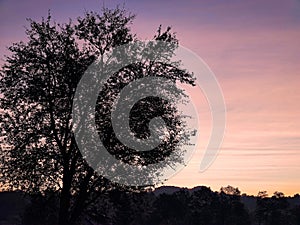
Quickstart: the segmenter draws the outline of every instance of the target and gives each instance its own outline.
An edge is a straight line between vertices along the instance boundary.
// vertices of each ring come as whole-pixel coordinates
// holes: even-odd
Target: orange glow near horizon
[[[255,195],[260,191],[265,190],[271,195],[276,191],[281,191],[288,195],[293,195],[300,192],[300,122],[299,118],[300,112],[300,66],[299,62],[300,56],[300,30],[286,29],[281,29],[256,30],[256,35],[250,37],[251,31],[233,31],[229,34],[226,30],[209,30],[207,38],[195,40],[199,47],[197,52],[211,67],[217,77],[222,88],[227,107],[227,125],[224,140],[219,155],[212,166],[202,174],[198,171],[205,145],[201,145],[195,154],[188,167],[168,181],[167,185],[174,185],[191,187],[201,184],[209,186],[214,190],[219,190],[221,186],[231,185],[239,188],[242,192]],[[214,48],[210,48],[209,42],[215,43]],[[193,44],[193,39],[189,39],[186,43]]]

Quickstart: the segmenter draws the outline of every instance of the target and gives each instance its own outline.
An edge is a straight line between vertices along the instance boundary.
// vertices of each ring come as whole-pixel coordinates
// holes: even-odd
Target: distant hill
[[[153,191],[155,195],[164,194],[162,193],[167,194],[172,194],[178,191],[182,190],[186,190],[192,194],[194,192],[202,189],[203,188],[208,188],[205,186],[197,186],[193,188],[189,189],[189,188],[182,187],[170,186],[162,186],[157,188]]]

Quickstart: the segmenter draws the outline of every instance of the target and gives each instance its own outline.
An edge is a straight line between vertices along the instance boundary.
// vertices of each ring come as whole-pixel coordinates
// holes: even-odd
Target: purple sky
[[[30,18],[39,20],[42,16],[46,17],[49,8],[57,21],[67,21],[69,17],[74,18],[83,14],[85,10],[99,10],[103,4],[108,7],[113,7],[117,4],[123,5],[137,16],[133,25],[133,29],[142,39],[151,38],[160,24],[166,26],[171,25],[177,33],[180,40],[180,44],[194,51],[211,67],[218,79],[223,90],[227,108],[227,129],[222,148],[218,157],[212,166],[203,173],[199,173],[199,166],[207,138],[205,131],[200,138],[199,148],[195,154],[188,167],[169,180],[166,184],[192,187],[198,185],[209,185],[216,191],[221,186],[230,184],[239,187],[244,192],[255,194],[260,190],[267,190],[272,194],[276,189],[288,194],[293,194],[300,191],[300,87],[300,0],[262,0],[242,1],[238,0],[186,1],[95,1],[91,0],[83,1],[75,0],[59,1],[55,0],[47,1],[29,0],[25,1],[9,0],[0,0],[0,60],[7,53],[6,48],[13,42],[24,38],[24,26],[28,24],[25,19]],[[205,119],[209,115],[203,114],[202,125],[209,127],[209,123]],[[205,104],[205,100],[199,98],[199,105]]]

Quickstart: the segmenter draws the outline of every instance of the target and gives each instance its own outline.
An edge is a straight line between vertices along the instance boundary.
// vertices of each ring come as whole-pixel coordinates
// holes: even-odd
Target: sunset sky
[[[212,165],[205,172],[199,173],[199,167],[208,136],[205,130],[200,135],[200,143],[188,166],[169,180],[166,184],[187,187],[202,185],[210,186],[214,190],[218,190],[222,186],[231,185],[237,187],[244,193],[257,195],[258,191],[265,190],[270,194],[277,190],[289,195],[300,193],[300,0],[253,0],[249,1],[233,0],[218,0],[204,1],[190,0],[165,1],[159,0],[147,1],[124,1],[68,0],[64,1],[52,0],[47,1],[33,0],[20,1],[16,0],[0,0],[0,64],[4,63],[4,55],[9,53],[6,49],[11,43],[24,39],[24,26],[28,25],[26,18],[40,20],[42,16],[46,17],[49,8],[56,21],[67,22],[69,17],[74,18],[82,16],[85,10],[99,10],[103,5],[114,8],[118,4],[124,5],[126,9],[137,15],[132,27],[137,36],[143,39],[151,39],[160,23],[165,27],[170,25],[177,34],[181,45],[190,49],[199,55],[209,66],[216,76],[223,91],[227,109],[226,133],[218,156]],[[205,127],[208,122],[206,118],[208,113],[204,111],[200,118],[200,122]],[[199,106],[206,101],[199,97]]]

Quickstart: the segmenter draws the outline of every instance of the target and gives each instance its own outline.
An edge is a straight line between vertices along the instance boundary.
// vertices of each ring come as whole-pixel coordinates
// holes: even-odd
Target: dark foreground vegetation
[[[88,209],[83,214],[79,224],[97,224],[106,225],[110,224],[119,225],[211,225],[300,225],[300,197],[298,193],[292,197],[286,197],[280,192],[275,192],[272,197],[268,197],[266,192],[261,192],[256,196],[241,195],[239,190],[230,186],[223,188],[218,192],[213,191],[207,187],[202,186],[191,189],[172,187],[161,187],[152,191],[138,191],[140,192],[114,190],[104,192],[99,200]],[[24,196],[22,192],[4,192],[0,194],[0,224],[53,225],[57,222],[57,212],[59,209],[59,197],[54,193],[49,193],[43,196],[39,195]]]

